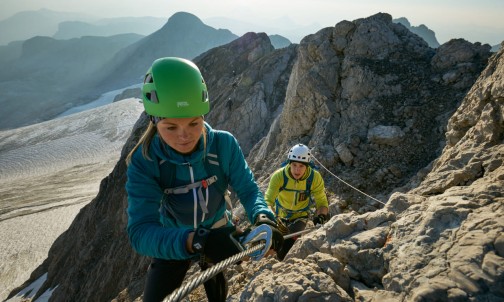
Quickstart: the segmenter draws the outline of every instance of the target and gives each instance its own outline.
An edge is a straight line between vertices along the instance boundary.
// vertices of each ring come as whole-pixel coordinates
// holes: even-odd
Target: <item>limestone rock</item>
[[[368,141],[372,143],[388,145],[394,146],[398,146],[402,140],[405,135],[403,131],[399,127],[395,126],[388,126],[378,125],[369,130],[367,136]]]

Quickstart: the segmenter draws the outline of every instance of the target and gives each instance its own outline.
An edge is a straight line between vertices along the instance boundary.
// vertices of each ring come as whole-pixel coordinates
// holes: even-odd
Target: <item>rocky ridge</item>
[[[294,143],[301,142],[313,147],[315,155],[327,170],[322,169],[331,204],[332,219],[322,228],[299,239],[283,263],[269,257],[253,264],[246,262],[227,271],[232,287],[228,301],[292,301],[313,300],[336,301],[426,301],[440,299],[458,301],[497,301],[503,298],[504,224],[502,220],[504,101],[504,60],[502,51],[490,58],[489,46],[460,40],[449,41],[435,50],[400,25],[392,23],[390,15],[378,14],[368,18],[342,22],[304,38],[300,44],[274,50],[265,35],[250,33],[231,43],[200,55],[195,61],[202,69],[210,90],[214,108],[207,118],[214,127],[232,131],[243,146],[250,164],[263,188],[267,185],[268,176],[282,161],[288,148]],[[49,276],[37,295],[52,289],[52,299],[133,301],[140,300],[148,260],[131,251],[124,229],[126,224],[125,166],[123,158],[138,139],[148,120],[144,116],[137,124],[114,171],[102,182],[99,195],[82,210],[70,228],[54,244],[47,259],[13,295],[45,273]],[[331,176],[331,170],[353,185],[385,202],[385,206],[345,186]],[[190,299],[199,299],[197,290]]]

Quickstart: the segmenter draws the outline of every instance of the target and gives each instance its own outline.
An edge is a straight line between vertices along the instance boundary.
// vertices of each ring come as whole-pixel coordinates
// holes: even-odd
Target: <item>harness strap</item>
[[[208,186],[216,182],[218,178],[217,177],[216,175],[213,176],[208,178],[194,183],[173,188],[168,188],[164,190],[165,195],[166,194],[185,194],[189,192],[191,190],[195,188],[200,188],[202,187],[206,189]]]
[[[210,146],[210,150],[203,160],[204,168],[207,174],[212,176],[200,181],[176,187],[170,187],[176,179],[176,165],[168,161],[162,160],[158,162],[160,166],[163,164],[169,164],[168,168],[161,169],[159,180],[160,186],[166,188],[162,191],[167,195],[174,194],[185,194],[193,190],[194,200],[194,228],[197,228],[196,218],[198,214],[197,205],[199,205],[203,214],[200,221],[204,221],[206,214],[209,214],[208,204],[209,202],[209,186],[215,183],[217,192],[223,195],[229,209],[232,211],[232,204],[230,198],[230,192],[227,190],[229,182],[228,177],[220,166],[218,153],[219,155],[219,131],[215,129],[214,141]],[[163,210],[175,217],[177,217],[169,204],[163,202],[162,206]],[[203,189],[206,189],[206,199],[203,193]]]
[[[208,214],[209,213],[207,205],[208,201],[208,187],[216,182],[218,178],[215,174],[214,176],[208,178],[197,182],[186,185],[173,188],[169,188],[164,190],[164,194],[184,194],[189,192],[190,190],[197,189],[197,195],[199,204],[204,214]],[[207,198],[205,199],[202,192],[202,188],[206,189],[206,194]]]
[[[229,220],[228,216],[225,212],[223,216],[223,217],[212,225],[211,228],[212,229],[216,229],[224,226],[227,225],[227,224]]]
[[[281,205],[277,198],[275,201],[276,207],[275,215],[278,216],[280,209],[288,215],[284,218],[287,219],[294,215],[293,214],[297,213],[306,212],[310,213],[310,209],[314,204],[313,200],[310,198],[307,206],[301,209],[295,210],[291,210],[286,208]]]
[[[282,172],[283,172],[283,180],[284,180],[282,185],[279,189],[279,192],[284,191],[282,190],[289,191],[294,191],[301,192],[305,192],[307,196],[309,196],[311,191],[311,187],[313,180],[314,176],[314,172],[313,167],[310,173],[310,174],[306,180],[306,188],[305,190],[301,190],[291,189],[286,188],[288,182],[288,178],[285,171],[285,167]]]
[[[224,198],[227,204],[228,208],[228,209],[232,214],[233,212],[233,207],[231,199],[231,192],[228,190],[227,189],[224,193]]]
[[[204,220],[205,214],[208,214],[209,212],[207,207],[208,203],[208,186],[206,186],[206,200],[204,199],[203,194],[201,188],[204,186],[200,186],[197,191],[199,204],[202,209],[203,213],[202,221]]]

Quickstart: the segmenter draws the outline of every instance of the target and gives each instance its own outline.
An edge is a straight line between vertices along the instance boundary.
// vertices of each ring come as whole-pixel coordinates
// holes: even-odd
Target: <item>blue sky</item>
[[[471,42],[481,42],[493,45],[499,44],[504,38],[504,0],[411,0],[407,1],[401,0],[276,0],[191,0],[180,1],[160,0],[84,0],[0,0],[0,20],[10,17],[17,12],[45,8],[57,11],[81,12],[103,17],[140,16],[170,17],[174,13],[180,11],[190,12],[202,19],[221,16],[231,17],[255,23],[288,17],[294,22],[301,25],[320,24],[321,28],[327,26],[333,26],[341,20],[353,20],[369,16],[379,12],[385,12],[391,14],[393,18],[406,17],[414,27],[423,24],[435,31],[438,42],[443,43],[453,38],[463,38]]]

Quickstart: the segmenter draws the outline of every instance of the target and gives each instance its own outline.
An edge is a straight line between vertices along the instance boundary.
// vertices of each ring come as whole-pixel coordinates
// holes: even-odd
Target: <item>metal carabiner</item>
[[[248,249],[255,245],[260,243],[264,243],[264,248],[253,253],[249,255],[252,260],[258,261],[264,257],[264,256],[269,250],[271,246],[272,231],[270,225],[262,224],[252,229],[242,237],[238,237],[238,241],[240,245],[244,247],[244,249]]]

